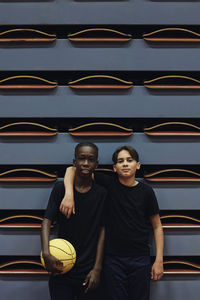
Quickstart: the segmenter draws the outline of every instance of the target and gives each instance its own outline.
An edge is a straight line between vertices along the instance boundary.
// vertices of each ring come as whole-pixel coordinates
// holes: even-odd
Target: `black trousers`
[[[102,294],[103,290],[100,286],[96,290],[85,293],[85,287],[82,286],[82,284],[77,285],[71,284],[62,280],[59,280],[57,276],[50,276],[49,283],[49,288],[51,299],[52,300],[103,300]]]
[[[106,256],[104,264],[104,278],[107,290],[109,300],[149,300],[150,284],[150,280],[151,264],[149,256],[133,257],[110,256]]]

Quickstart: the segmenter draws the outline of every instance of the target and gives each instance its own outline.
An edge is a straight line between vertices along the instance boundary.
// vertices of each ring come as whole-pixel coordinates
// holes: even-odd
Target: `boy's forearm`
[[[152,225],[154,234],[154,237],[156,249],[156,262],[163,262],[163,257],[164,239],[162,224],[161,223],[159,214],[155,214],[150,217],[150,221]]]
[[[101,271],[102,267],[103,257],[104,247],[105,233],[105,229],[106,228],[102,227],[100,229],[98,241],[97,246],[96,256],[95,263],[93,269],[100,271]]]
[[[154,232],[154,236],[156,249],[156,257],[151,269],[151,279],[155,281],[159,280],[162,278],[163,274],[163,253],[164,241],[162,225],[161,224],[160,219],[157,215],[157,220],[154,224],[153,228]]]
[[[62,214],[64,214],[69,219],[72,213],[75,214],[75,210],[74,197],[73,189],[75,176],[75,167],[71,166],[66,169],[66,172],[64,178],[65,193],[64,198],[63,198],[59,208]]]
[[[51,220],[44,218],[43,223],[42,221],[41,236],[41,240],[42,250],[43,256],[48,255],[50,254],[49,249],[49,242],[50,232],[51,224]]]
[[[76,168],[72,166],[70,168],[69,166],[66,170],[64,178],[65,191],[67,190],[69,192],[73,193],[73,189],[75,174],[75,170]]]
[[[97,244],[96,257],[94,265],[92,269],[87,275],[83,283],[83,286],[86,286],[85,292],[86,294],[89,290],[97,288],[98,285],[100,281],[100,277],[102,268],[103,257],[104,247],[105,231],[105,227],[101,227],[99,232],[99,236]]]
[[[163,230],[162,226],[158,226],[160,227],[154,228],[154,235],[156,250],[156,257],[155,261],[159,262],[163,262],[163,256],[164,240]]]

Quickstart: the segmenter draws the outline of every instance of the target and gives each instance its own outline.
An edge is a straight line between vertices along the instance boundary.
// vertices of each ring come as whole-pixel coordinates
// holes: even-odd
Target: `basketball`
[[[55,238],[57,239],[50,240],[49,243],[49,248],[50,254],[57,258],[58,259],[63,263],[63,269],[62,274],[67,272],[70,270],[71,270],[75,263],[76,259],[76,252],[72,244],[66,240],[59,238]],[[45,269],[45,263],[41,253],[40,258],[41,256],[41,262]]]

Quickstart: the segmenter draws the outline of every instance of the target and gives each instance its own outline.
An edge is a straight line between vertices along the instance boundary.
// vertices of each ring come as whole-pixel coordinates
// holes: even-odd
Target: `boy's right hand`
[[[62,273],[63,267],[63,263],[50,254],[46,255],[43,255],[44,263],[45,261],[45,266],[46,270],[54,275],[58,275],[58,274]]]
[[[60,208],[59,208],[62,214],[64,214],[67,218],[68,220],[73,212],[74,215],[75,213],[75,207],[73,195],[72,195],[68,193],[66,193],[60,205]]]

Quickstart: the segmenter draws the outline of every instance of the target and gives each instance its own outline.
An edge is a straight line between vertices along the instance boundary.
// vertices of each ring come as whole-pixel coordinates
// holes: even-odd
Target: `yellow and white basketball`
[[[65,273],[72,269],[73,265],[74,266],[76,259],[76,252],[72,244],[66,240],[65,239],[57,238],[49,241],[49,250],[51,254],[52,255],[58,259],[63,263],[63,269],[62,273]],[[45,263],[41,252],[40,258],[41,256],[41,262],[45,269]]]

